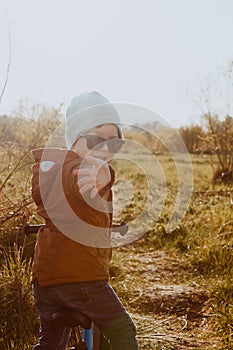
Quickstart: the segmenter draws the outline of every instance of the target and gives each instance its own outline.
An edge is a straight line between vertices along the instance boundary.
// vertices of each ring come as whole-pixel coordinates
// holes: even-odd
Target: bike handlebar
[[[28,223],[26,223],[23,228],[23,233],[27,236],[38,233],[39,229],[46,226],[45,224],[31,225]],[[112,233],[113,232],[117,232],[121,234],[121,236],[123,236],[127,233],[128,229],[128,225],[123,221],[119,224],[113,224],[111,228]]]

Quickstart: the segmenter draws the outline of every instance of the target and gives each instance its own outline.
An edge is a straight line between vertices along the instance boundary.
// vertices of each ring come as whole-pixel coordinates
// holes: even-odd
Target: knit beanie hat
[[[80,134],[92,129],[103,124],[115,124],[118,129],[119,133],[119,137],[122,137],[122,132],[120,122],[120,118],[118,113],[114,106],[104,96],[99,93],[95,91],[91,91],[79,95],[73,98],[70,105],[67,110],[66,117],[66,142],[68,149],[70,149]]]

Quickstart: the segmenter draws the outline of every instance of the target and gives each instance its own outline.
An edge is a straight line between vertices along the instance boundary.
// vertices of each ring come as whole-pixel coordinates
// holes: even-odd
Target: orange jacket
[[[37,206],[37,213],[45,219],[46,226],[40,229],[38,233],[32,268],[32,283],[37,278],[41,286],[83,281],[100,280],[109,279],[109,264],[111,257],[110,230],[112,219],[112,194],[111,187],[114,181],[114,170],[110,167],[112,179],[110,183],[100,191],[100,198],[90,200],[86,192],[86,198],[88,202],[80,195],[77,183],[77,177],[72,174],[73,170],[79,168],[82,160],[75,152],[61,149],[39,149],[33,151],[35,163],[32,169],[32,184],[31,191],[32,197]]]

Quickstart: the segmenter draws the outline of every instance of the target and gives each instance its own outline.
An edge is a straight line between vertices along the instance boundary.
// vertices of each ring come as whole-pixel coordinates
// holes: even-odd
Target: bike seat
[[[86,330],[91,328],[91,320],[85,315],[79,312],[79,313],[72,311],[68,310],[64,310],[64,311],[57,312],[52,315],[51,326],[55,328],[58,326],[65,326],[73,328],[73,327],[80,326]]]

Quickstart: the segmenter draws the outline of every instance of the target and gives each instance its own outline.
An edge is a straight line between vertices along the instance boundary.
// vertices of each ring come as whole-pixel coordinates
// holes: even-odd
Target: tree
[[[191,153],[195,153],[200,151],[201,149],[201,144],[200,135],[201,137],[204,133],[204,132],[201,126],[197,125],[193,125],[189,127],[181,127],[179,130],[179,132],[186,146],[187,150]]]
[[[206,114],[205,119],[207,123],[207,132],[205,136],[201,137],[202,141],[206,143],[207,147],[217,156],[217,165],[213,167],[213,178],[214,182],[233,182],[233,117],[228,114],[222,122],[218,116],[211,116],[210,114]]]
[[[200,139],[208,150],[214,154],[217,158],[217,165],[213,157],[212,157],[213,179],[214,182],[233,182],[233,119],[230,113],[232,106],[233,84],[233,61],[230,61],[225,69],[221,69],[221,74],[216,82],[209,76],[203,81],[201,83],[198,93],[198,98],[194,98],[193,101],[201,110],[206,124],[206,135],[200,135]]]

